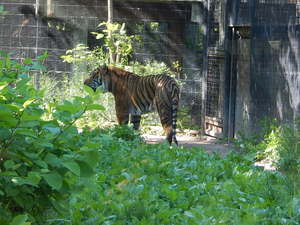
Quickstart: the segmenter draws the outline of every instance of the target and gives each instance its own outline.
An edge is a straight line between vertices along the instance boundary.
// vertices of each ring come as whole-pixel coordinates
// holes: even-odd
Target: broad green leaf
[[[55,155],[51,153],[48,153],[45,158],[44,160],[46,160],[44,161],[54,167],[60,167],[61,163],[61,159],[60,159]]]
[[[57,110],[70,112],[71,113],[73,114],[83,110],[83,106],[82,105],[74,104],[70,103],[72,102],[65,101],[63,105],[59,105],[55,108],[57,108]]]
[[[25,184],[24,179],[21,177],[14,177],[10,180],[15,184],[17,185],[21,185]]]
[[[51,172],[53,173],[50,173],[42,175],[45,180],[53,189],[58,190],[62,187],[63,182],[63,178],[62,177],[59,173],[55,172]]]
[[[20,127],[23,128],[32,128],[36,127],[40,125],[40,121],[36,120],[30,120],[32,121],[28,120],[30,121],[23,121],[20,123]]]
[[[4,163],[4,167],[8,170],[14,170],[18,169],[21,165],[22,164],[17,164],[12,160],[6,160]]]
[[[37,62],[33,62],[32,65],[32,69],[37,70],[43,71],[47,71],[47,68],[43,65]]]
[[[24,183],[31,185],[36,186],[38,185],[41,179],[40,173],[36,172],[29,172],[28,177],[24,178]]]
[[[31,111],[25,110],[21,117],[22,121],[35,120],[40,120],[41,116],[42,116],[42,112],[37,110],[33,111]]]
[[[48,131],[54,136],[58,135],[61,131],[61,129],[58,125],[50,123],[45,125],[44,124],[43,129],[44,129]]]
[[[8,85],[8,83],[6,82],[1,82],[0,85],[0,91],[7,87]]]
[[[94,175],[94,171],[86,162],[78,161],[77,162],[80,167],[80,175],[83,177],[89,177],[93,175]]]
[[[80,166],[74,161],[70,161],[71,159],[68,161],[66,161],[62,163],[64,167],[65,166],[67,168],[76,175],[79,176],[80,176]]]
[[[84,97],[76,96],[75,95],[74,99],[79,102],[82,103],[87,103],[87,101],[88,99]]]
[[[13,218],[12,223],[11,221],[10,225],[26,225],[26,220],[27,222],[28,217],[25,213],[24,215],[19,215]]]
[[[86,92],[90,95],[92,95],[92,97],[95,93],[94,90],[90,87],[86,85],[83,86],[83,87],[85,91]]]
[[[2,125],[0,121],[0,141],[1,140],[6,140],[10,135],[10,130],[8,128],[1,126]]]
[[[0,106],[0,116],[1,120],[5,121],[7,119],[5,118],[12,117],[13,116],[12,112],[6,108]]]
[[[15,162],[12,160],[6,160],[4,163],[4,167],[7,169],[11,169],[15,166]]]
[[[106,109],[101,105],[97,104],[90,104],[92,105],[88,105],[87,110],[102,110],[102,111]]]
[[[23,60],[23,64],[28,64],[32,63],[32,59],[30,58],[26,58]]]
[[[45,51],[43,54],[43,55],[37,57],[37,58],[39,61],[43,61],[49,57],[48,51]]]
[[[35,163],[39,166],[45,169],[49,168],[48,167],[48,165],[45,161],[38,159],[33,161],[35,162],[33,163]]]
[[[91,167],[92,168],[94,168],[99,161],[100,154],[99,153],[97,150],[89,150],[87,151],[81,151],[81,153],[83,156],[84,161],[88,163]]]
[[[32,130],[33,129],[25,128],[18,128],[15,133],[18,134],[28,136],[33,138],[37,138],[37,133]]]
[[[10,112],[14,112],[18,113],[22,108],[20,105],[14,104],[0,104],[0,110],[3,111]]]
[[[52,141],[53,136],[50,136],[50,140],[48,135],[46,138],[42,137],[38,139],[35,140],[34,145],[39,147],[52,148],[53,148],[54,145],[53,144],[51,141]]]
[[[0,101],[7,101],[7,99],[4,95],[0,95]]]
[[[6,127],[9,128],[15,128],[18,122],[18,120],[14,118],[9,115],[6,114],[6,115],[0,111],[0,126]]]
[[[30,99],[28,100],[23,103],[23,107],[25,108],[37,99]]]

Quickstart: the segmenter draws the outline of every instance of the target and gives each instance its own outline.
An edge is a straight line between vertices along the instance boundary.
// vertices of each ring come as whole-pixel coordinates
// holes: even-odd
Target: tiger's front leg
[[[141,115],[132,115],[131,113],[131,122],[133,125],[133,127],[135,130],[139,130],[140,125]]]
[[[125,124],[127,125],[129,121],[129,113],[127,109],[125,108],[127,107],[121,107],[119,103],[118,105],[116,101],[115,109],[116,107],[116,115],[118,122],[119,125],[123,125]]]

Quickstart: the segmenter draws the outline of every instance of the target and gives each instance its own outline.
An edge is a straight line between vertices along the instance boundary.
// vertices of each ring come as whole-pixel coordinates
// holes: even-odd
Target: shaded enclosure
[[[171,67],[174,62],[179,62],[182,68],[182,73],[177,76],[182,82],[181,110],[184,115],[186,126],[197,128],[201,126],[202,85],[203,79],[202,69],[204,54],[205,10],[202,3],[197,3],[195,8],[194,3],[183,2],[127,1],[120,1],[114,0],[114,21],[125,23],[130,34],[139,34],[142,38],[142,45],[136,45],[133,59],[143,63],[151,59],[165,63]],[[59,57],[68,49],[73,48],[80,43],[93,47],[100,43],[91,32],[96,31],[99,23],[107,20],[107,0],[89,0],[85,1],[75,0],[38,0],[17,1],[6,0],[1,3],[7,12],[0,21],[1,37],[0,43],[1,49],[10,52],[13,57],[19,59],[27,57],[35,57],[47,50],[50,56],[46,61],[47,68],[57,74],[68,73],[72,71],[71,65],[63,62]],[[196,18],[192,22],[192,12]]]
[[[299,91],[300,81],[299,77],[300,13],[300,0],[243,0],[155,1],[128,1],[114,0],[114,21],[126,22],[129,34],[139,34],[142,38],[142,45],[136,45],[133,59],[142,62],[151,59],[171,65],[178,61],[183,68],[177,77],[182,85],[181,90],[181,111],[187,127],[199,129],[201,133],[219,137],[235,137],[241,132],[251,136],[261,129],[261,121],[274,118],[282,122],[293,124],[299,117],[300,96]],[[91,47],[99,44],[90,32],[96,31],[98,23],[107,19],[107,0],[3,0],[1,4],[8,13],[0,18],[0,48],[11,53],[14,58],[36,57],[47,50],[50,56],[45,63],[56,74],[72,72],[72,65],[62,62],[60,56],[80,42]]]
[[[257,0],[245,1],[231,1],[228,17],[228,37],[229,47],[232,53],[231,56],[232,63],[230,76],[233,81],[234,94],[232,97],[235,102],[235,109],[231,109],[231,112],[234,116],[235,121],[232,121],[232,133],[243,132],[249,134],[253,134],[262,127],[261,121],[274,118],[281,122],[293,124],[299,119],[299,106],[300,88],[299,65],[300,23],[300,1],[294,0]]]

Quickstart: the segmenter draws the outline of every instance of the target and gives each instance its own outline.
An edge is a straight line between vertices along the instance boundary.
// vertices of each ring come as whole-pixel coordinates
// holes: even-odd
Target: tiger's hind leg
[[[135,130],[139,130],[140,125],[141,115],[132,115],[131,113],[131,122],[133,125],[133,127]]]
[[[162,127],[164,128],[166,134],[166,138],[170,145],[172,144],[173,138],[172,126],[171,125],[167,125]],[[174,142],[177,144],[175,145],[179,145],[176,143],[178,141]]]
[[[170,145],[171,145],[173,141],[178,147],[178,143],[176,137],[176,114],[174,120],[173,117],[174,116],[171,110],[167,110],[169,109],[165,106],[164,107],[158,108],[157,107],[158,114],[159,114],[162,126],[166,134],[166,138]]]

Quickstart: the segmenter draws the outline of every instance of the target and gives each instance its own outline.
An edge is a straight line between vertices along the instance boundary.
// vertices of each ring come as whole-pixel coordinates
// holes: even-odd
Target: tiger
[[[158,112],[162,126],[166,134],[166,139],[170,145],[174,142],[178,147],[178,142],[176,138],[176,129],[177,113],[179,102],[179,94],[180,90],[176,81],[171,77],[164,74],[158,75],[140,76],[114,66],[108,66],[100,66],[92,72],[91,72],[89,77],[84,81],[84,85],[87,85],[95,91],[99,87],[105,92],[109,92],[113,94],[115,101],[115,107],[117,120],[119,125],[128,124],[130,118],[130,122],[135,130],[138,130],[140,126],[141,115],[156,110]]]

